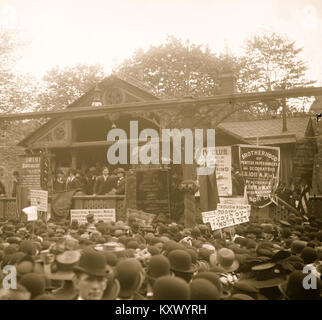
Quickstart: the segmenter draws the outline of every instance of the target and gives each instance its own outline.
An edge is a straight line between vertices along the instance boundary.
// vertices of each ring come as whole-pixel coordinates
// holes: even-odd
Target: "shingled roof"
[[[313,134],[311,119],[309,116],[303,117],[287,118],[287,132],[282,132],[283,122],[282,118],[263,120],[254,120],[230,122],[224,122],[219,125],[219,127],[223,128],[233,133],[242,137],[251,143],[257,143],[257,136],[259,139],[259,144],[263,145],[266,144],[270,145],[275,144],[293,143],[307,136],[313,136]]]

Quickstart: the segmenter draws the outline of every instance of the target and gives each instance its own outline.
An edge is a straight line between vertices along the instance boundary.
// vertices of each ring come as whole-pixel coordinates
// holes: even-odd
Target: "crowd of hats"
[[[106,300],[122,299],[191,300],[262,300],[271,299],[278,300],[321,299],[322,247],[322,219],[301,217],[291,214],[287,220],[262,224],[251,222],[236,226],[233,236],[220,231],[213,232],[207,224],[197,226],[189,229],[179,224],[173,223],[162,216],[154,222],[152,229],[141,229],[135,220],[111,222],[94,222],[93,217],[87,216],[88,224],[80,225],[75,221],[21,223],[14,220],[0,221],[0,248],[1,280],[7,275],[3,271],[6,266],[16,266],[18,284],[15,289],[0,288],[0,299],[38,299],[75,299],[77,293],[72,281],[78,271],[108,278],[108,284],[103,297]],[[308,274],[303,271],[306,265],[315,277],[314,287],[308,289],[303,286],[303,280]]]

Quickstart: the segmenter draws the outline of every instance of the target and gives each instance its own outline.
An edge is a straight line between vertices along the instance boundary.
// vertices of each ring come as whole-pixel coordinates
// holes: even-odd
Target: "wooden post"
[[[71,168],[76,169],[77,167],[77,151],[75,150],[71,150]]]

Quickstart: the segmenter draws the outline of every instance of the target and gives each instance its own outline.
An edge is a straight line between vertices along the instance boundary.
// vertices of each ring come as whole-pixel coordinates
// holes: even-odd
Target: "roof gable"
[[[119,76],[111,75],[100,82],[67,107],[68,108],[79,107],[88,107],[92,105],[96,87],[98,87],[100,94],[100,98],[103,105],[107,105],[145,101],[150,101],[159,100],[146,86],[136,79],[126,80]],[[31,146],[37,141],[42,141],[43,137],[48,136],[48,134],[56,124],[63,121],[63,119],[51,119],[45,124],[30,134],[17,145],[22,146]]]

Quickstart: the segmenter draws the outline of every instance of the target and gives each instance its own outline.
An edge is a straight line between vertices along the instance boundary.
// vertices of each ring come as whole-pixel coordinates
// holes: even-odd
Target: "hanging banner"
[[[242,145],[239,148],[239,160],[241,172],[246,188],[249,204],[257,207],[262,208],[268,205],[272,202],[272,198],[279,182],[280,158],[280,148],[278,147],[252,146]]]
[[[41,157],[39,156],[22,156],[21,173],[21,185],[22,187],[26,187],[29,189],[40,189],[41,187]]]
[[[216,147],[215,150],[215,154],[216,159],[215,162],[216,170],[216,174],[218,193],[220,197],[225,196],[232,196],[232,180],[231,171],[232,163],[231,148],[230,146],[226,147]]]

